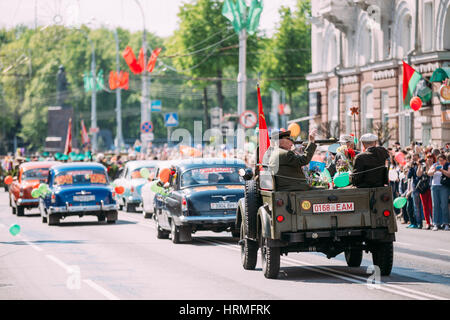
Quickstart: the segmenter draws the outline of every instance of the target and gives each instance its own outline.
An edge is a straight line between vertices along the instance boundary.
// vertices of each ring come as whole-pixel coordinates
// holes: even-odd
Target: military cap
[[[272,133],[271,138],[272,139],[282,139],[287,137],[288,138],[290,137],[291,133],[291,131],[289,130],[287,131],[280,131]]]
[[[339,141],[337,142],[342,143],[352,142],[354,141],[354,137],[350,135],[341,135]]]
[[[361,142],[374,142],[378,141],[378,137],[375,135],[371,133],[367,133],[367,134],[362,135],[360,139]]]

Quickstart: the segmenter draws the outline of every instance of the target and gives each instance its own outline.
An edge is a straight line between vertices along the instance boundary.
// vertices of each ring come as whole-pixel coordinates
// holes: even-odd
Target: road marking
[[[438,250],[450,253],[450,250],[442,249],[438,249]]]
[[[406,246],[412,246],[412,244],[400,242],[395,241],[397,242],[393,242],[396,244]]]
[[[35,245],[28,240],[24,238],[23,237],[23,241],[27,244],[31,246],[33,248],[38,251],[43,251],[43,249]]]
[[[330,269],[326,267],[321,267],[317,266],[291,258],[283,257],[283,263],[290,263],[295,266],[298,266],[298,264],[309,267],[308,269],[317,272],[327,274],[331,276],[346,280],[352,282],[363,284],[367,284],[367,278],[359,276],[336,270]],[[425,293],[411,289],[402,287],[399,287],[382,282],[379,282],[380,286],[379,290],[381,290],[416,299],[421,300],[427,299],[427,298],[439,300],[448,300],[447,298]],[[195,238],[203,242],[212,243],[219,246],[232,250],[236,251],[240,251],[240,249],[218,240],[208,240]]]
[[[94,282],[92,280],[88,279],[84,279],[83,282],[85,283],[95,290],[103,295],[110,300],[120,300],[119,298],[110,292]]]
[[[63,262],[57,258],[51,255],[47,254],[46,257],[50,260],[51,260],[60,266],[64,269],[69,273],[72,271],[72,268],[71,268]]]

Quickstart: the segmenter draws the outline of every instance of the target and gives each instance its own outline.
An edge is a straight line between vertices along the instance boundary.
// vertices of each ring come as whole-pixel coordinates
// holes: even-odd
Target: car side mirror
[[[241,168],[240,170],[239,168],[239,175],[245,180],[251,180],[253,177],[253,170],[252,172],[251,168],[244,168],[246,169]]]

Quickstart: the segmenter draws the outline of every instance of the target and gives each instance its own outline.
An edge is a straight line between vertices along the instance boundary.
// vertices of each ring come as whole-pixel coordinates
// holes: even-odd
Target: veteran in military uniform
[[[302,155],[296,152],[295,151],[294,141],[290,137],[290,131],[282,132],[278,132],[272,135],[271,140],[271,145],[273,145],[273,149],[270,155],[269,164],[270,169],[275,178],[275,187],[277,191],[303,191],[310,190],[311,188],[306,179],[302,167],[308,164],[313,156],[316,149],[315,138],[316,130],[313,130],[309,136],[309,142]]]
[[[359,188],[366,188],[381,187],[388,184],[388,171],[386,165],[386,161],[389,157],[388,151],[383,147],[377,147],[376,144],[378,137],[373,134],[364,134],[360,139],[366,151],[359,154],[355,157],[354,168],[351,176],[353,185]]]

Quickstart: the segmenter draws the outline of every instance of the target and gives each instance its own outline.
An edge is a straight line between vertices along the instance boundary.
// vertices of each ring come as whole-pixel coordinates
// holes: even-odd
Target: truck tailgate
[[[296,192],[295,197],[297,219],[293,219],[292,223],[297,225],[292,225],[293,229],[302,230],[332,229],[351,228],[369,228],[374,224],[371,220],[370,205],[370,194],[369,189],[362,189],[351,188],[347,189],[323,190],[317,190],[302,192]]]

